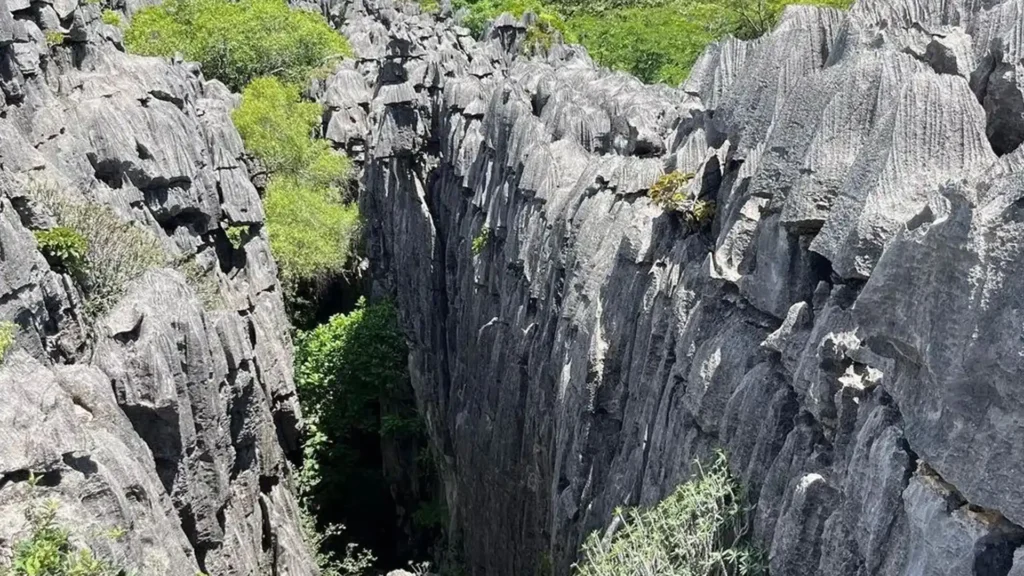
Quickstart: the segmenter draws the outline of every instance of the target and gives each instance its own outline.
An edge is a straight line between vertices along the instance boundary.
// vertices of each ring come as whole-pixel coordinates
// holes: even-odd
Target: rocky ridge
[[[503,16],[478,43],[463,29],[389,0],[356,0],[322,5],[347,33],[360,58],[324,85],[328,137],[363,159],[365,190],[361,197],[378,291],[396,298],[411,347],[412,381],[439,460],[452,517],[450,531],[470,575],[536,574],[547,560],[565,574],[587,532],[605,527],[614,506],[656,502],[689,476],[692,462],[722,448],[755,504],[754,542],[766,552],[773,575],[1024,574],[1024,492],[1019,488],[1024,406],[1014,387],[1021,372],[1022,157],[1024,2],[861,0],[849,11],[790,6],[775,31],[756,41],[725,40],[709,48],[682,87],[644,86],[629,76],[600,69],[579,48],[556,45],[546,55],[519,55],[528,23]],[[693,190],[718,206],[711,231],[691,234],[680,219],[653,206],[644,193],[664,170],[694,172]]]
[[[292,348],[275,268],[267,242],[260,199],[229,114],[235,98],[220,82],[205,81],[196,65],[125,55],[119,28],[101,22],[101,5],[95,2],[0,0],[0,318],[17,323],[16,341],[0,372],[0,549],[24,536],[26,510],[49,498],[60,503],[59,520],[105,555],[139,574],[194,576],[200,570],[214,575],[313,574],[315,570],[303,543],[287,457],[298,449],[300,415],[292,379]],[[53,225],[52,209],[33,192],[44,188],[75,203],[102,208],[153,233],[169,262],[188,262],[190,266],[152,269],[127,286],[125,295],[98,317],[90,318],[70,277],[50,268],[29,230]],[[224,231],[230,226],[249,226],[240,247],[234,247]],[[120,6],[129,15],[138,5]]]

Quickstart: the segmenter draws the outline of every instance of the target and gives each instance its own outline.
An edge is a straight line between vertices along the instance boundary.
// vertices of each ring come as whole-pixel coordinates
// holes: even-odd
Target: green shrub
[[[488,246],[492,236],[491,229],[487,226],[483,226],[477,236],[473,238],[471,245],[471,251],[474,256],[477,256],[483,252]]]
[[[7,321],[2,321],[0,324],[0,363],[4,360],[7,354],[14,345],[19,326],[13,322]]]
[[[300,282],[317,281],[342,272],[359,233],[359,219],[356,204],[344,203],[343,187],[350,174],[350,164],[347,158],[333,151],[325,140],[312,139],[313,130],[321,123],[321,105],[302,101],[298,88],[271,77],[255,79],[243,92],[241,105],[232,116],[249,152],[261,159],[273,174],[265,197],[266,223],[272,251],[280,266],[282,279],[291,294]]]
[[[322,108],[319,103],[303,101],[298,86],[283,83],[274,77],[257,78],[244,89],[240,107],[232,113],[232,117],[248,151],[262,160],[270,172],[294,176],[313,186],[339,186],[344,184],[351,167],[347,158],[334,152],[326,141],[313,139],[314,130],[321,124]]]
[[[381,404],[393,406],[389,413],[416,421],[415,408],[412,402],[406,364],[407,348],[397,322],[397,311],[388,301],[368,306],[363,300],[352,313],[335,315],[326,323],[296,336],[295,379],[304,414],[311,423],[312,433],[306,444],[302,483],[306,492],[318,492],[322,495],[344,495],[341,488],[348,479],[354,455],[346,448],[345,440],[361,434],[377,435],[416,432],[420,427],[391,424],[385,429]]]
[[[440,10],[440,2],[437,0],[418,0],[418,4],[419,4],[423,12],[428,13],[438,13]]]
[[[619,526],[610,537],[595,531],[586,541],[575,573],[579,576],[654,576],[755,575],[763,572],[763,557],[744,542],[748,529],[747,508],[741,490],[730,477],[725,456],[720,454],[714,464],[705,470],[697,463],[699,472],[695,478],[679,486],[674,493],[654,507],[617,510],[614,517]]]
[[[360,228],[358,209],[355,204],[342,204],[337,189],[309,184],[291,176],[273,177],[268,186],[265,199],[266,225],[272,251],[279,265],[281,278],[289,290],[299,282],[322,279],[341,272],[349,258]]]
[[[125,573],[108,562],[96,556],[91,549],[84,547],[77,547],[72,543],[70,531],[58,524],[56,520],[59,505],[54,501],[50,501],[30,511],[25,515],[29,519],[30,533],[28,537],[14,544],[13,556],[9,565],[5,567],[0,567],[0,575],[5,576],[118,576]]]
[[[75,230],[64,226],[60,226],[47,230],[40,230],[34,232],[40,250],[52,267],[71,274],[77,277],[85,273],[86,269],[86,258],[89,246],[88,240]]]
[[[649,189],[648,195],[654,204],[667,211],[677,211],[682,209],[688,197],[688,187],[694,176],[692,173],[684,173],[676,171],[661,175]]]
[[[715,203],[710,201],[691,196],[688,189],[694,175],[689,173],[673,172],[663,175],[649,188],[648,195],[653,203],[666,211],[678,213],[682,215],[691,231],[697,231],[712,223],[716,210]]]
[[[538,0],[455,0],[454,6],[468,10],[462,22],[479,36],[489,21],[506,11],[520,17],[526,9],[541,14],[541,21],[560,31],[568,41],[583,44],[596,61],[605,66],[628,72],[648,83],[661,82],[675,85],[684,80],[696,60],[708,44],[728,34],[747,39],[762,35],[774,26],[786,5],[795,3],[789,0],[597,0],[552,0],[543,3]],[[805,3],[844,9],[852,6],[852,0],[809,0]],[[544,40],[543,34],[538,34],[536,40]]]
[[[227,237],[233,248],[237,250],[241,248],[243,244],[245,236],[249,231],[249,225],[231,225],[226,228],[225,232]]]
[[[66,38],[66,34],[56,31],[47,31],[44,35],[46,43],[48,47],[54,47],[63,44]]]
[[[108,9],[103,10],[101,18],[103,23],[113,26],[120,27],[122,23],[121,13]]]
[[[466,9],[466,14],[462,20],[462,24],[470,29],[477,36],[483,33],[489,23],[503,13],[507,12],[518,18],[528,11],[537,15],[538,19],[546,28],[561,31],[569,41],[576,41],[569,31],[563,16],[554,5],[544,3],[539,0],[454,0],[452,4],[455,9]]]
[[[180,51],[187,59],[200,62],[207,77],[220,80],[238,92],[255,77],[272,75],[291,82],[304,82],[314,71],[350,53],[346,40],[334,31],[322,16],[311,11],[290,9],[285,0],[167,0],[161,4],[144,8],[135,14],[124,38],[128,50],[137,54],[169,57]]]
[[[349,543],[344,547],[345,555],[339,559],[335,551],[331,550],[328,544],[329,538],[340,537],[345,528],[340,525],[332,525],[323,530],[318,530],[315,519],[307,509],[303,507],[300,511],[300,519],[305,541],[313,555],[315,563],[319,569],[320,576],[365,576],[372,569],[376,559],[370,550],[361,550],[357,545]]]
[[[86,297],[85,314],[93,319],[107,310],[123,295],[129,284],[150,269],[172,266],[184,275],[205,303],[212,304],[215,300],[218,289],[210,284],[210,279],[206,272],[189,265],[188,260],[172,264],[166,256],[157,237],[150,231],[133,222],[123,221],[110,207],[75,200],[49,184],[36,182],[29,187],[32,197],[51,211],[59,226],[53,230],[36,232],[36,236],[44,253],[51,262],[66,268],[80,285]],[[81,257],[84,240],[84,260]]]

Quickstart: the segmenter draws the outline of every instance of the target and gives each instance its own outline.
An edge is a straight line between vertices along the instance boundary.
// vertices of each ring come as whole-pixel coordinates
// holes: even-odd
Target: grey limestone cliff
[[[0,369],[0,548],[6,549],[25,532],[25,510],[49,498],[60,502],[59,522],[134,573],[149,575],[307,575],[315,572],[302,540],[287,456],[297,450],[300,416],[292,380],[292,349],[276,269],[269,252],[260,199],[244,160],[241,141],[229,118],[234,98],[222,84],[204,81],[196,65],[125,55],[119,28],[101,23],[99,3],[72,0],[42,1],[0,0],[0,318],[18,324],[16,342]],[[90,315],[70,277],[50,268],[29,230],[52,225],[51,207],[34,194],[41,186],[71,202],[107,211],[153,235],[168,263],[190,264],[153,269],[135,278],[101,315]],[[250,226],[241,247],[234,248],[223,231],[229,226]],[[113,530],[125,532],[119,540],[104,536]]]
[[[709,48],[682,87],[645,86],[628,76],[601,69],[579,48],[557,45],[544,55],[520,55],[526,24],[502,17],[479,43],[453,24],[383,0],[358,0],[326,6],[352,40],[360,59],[327,81],[328,136],[361,157],[364,169],[363,205],[378,291],[396,298],[411,347],[412,382],[441,465],[455,539],[470,575],[536,574],[546,556],[565,574],[587,532],[605,527],[615,506],[656,502],[689,476],[692,461],[722,449],[756,504],[753,541],[767,553],[773,575],[1000,575],[1024,573],[1024,401],[1021,394],[1022,270],[1024,4],[1020,1],[861,0],[849,11],[790,6],[775,31],[756,41],[725,40]],[[693,191],[718,205],[711,230],[692,234],[678,217],[652,206],[644,191],[665,171],[694,172]]]

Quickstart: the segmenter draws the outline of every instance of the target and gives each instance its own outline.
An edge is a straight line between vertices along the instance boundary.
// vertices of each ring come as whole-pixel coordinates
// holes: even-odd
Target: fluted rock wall
[[[863,0],[848,12],[791,6],[774,32],[754,42],[726,40],[709,48],[680,89],[642,85],[631,77],[598,69],[580,49],[555,46],[544,59],[516,56],[524,26],[504,17],[479,44],[466,31],[385,0],[358,0],[327,6],[344,24],[362,60],[328,82],[329,134],[339,145],[365,152],[364,208],[379,291],[396,297],[411,345],[412,380],[440,460],[452,516],[452,531],[471,575],[535,574],[549,554],[559,574],[566,573],[584,535],[605,525],[616,505],[656,502],[689,476],[692,460],[726,448],[732,469],[756,501],[753,537],[777,575],[955,574],[998,575],[1024,573],[1024,483],[1024,401],[1021,394],[1022,192],[1021,132],[1024,1],[989,3]],[[691,234],[679,218],[653,207],[643,193],[664,169],[694,172],[693,188],[718,206],[711,232]],[[485,228],[492,232],[478,255],[470,246]]]
[[[51,497],[60,503],[59,521],[135,574],[194,576],[201,568],[212,575],[307,575],[315,572],[303,543],[286,455],[297,450],[300,417],[292,379],[292,349],[275,269],[267,243],[260,200],[243,159],[242,143],[231,122],[232,96],[222,84],[204,81],[196,66],[125,55],[119,28],[100,23],[100,3],[0,1],[0,318],[19,324],[16,345],[0,369],[0,548],[25,535],[25,510]],[[196,285],[174,269],[151,270],[127,287],[126,294],[101,316],[89,321],[71,279],[50,269],[29,231],[50,219],[47,207],[33,201],[32,189],[41,185],[61,192],[74,201],[108,208],[154,233],[170,260],[192,260],[214,294],[197,294]],[[241,248],[233,249],[223,230],[229,225],[251,225]],[[48,46],[46,32],[66,33],[60,46]],[[125,534],[115,541],[103,535],[119,529]]]

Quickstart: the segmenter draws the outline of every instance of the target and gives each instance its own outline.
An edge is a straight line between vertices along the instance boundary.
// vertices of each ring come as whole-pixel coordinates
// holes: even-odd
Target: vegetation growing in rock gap
[[[302,101],[299,88],[272,77],[255,79],[243,92],[242,103],[232,116],[248,150],[263,161],[272,174],[265,198],[267,228],[272,250],[280,266],[281,279],[289,293],[294,293],[299,282],[317,281],[343,272],[345,264],[349,261],[359,230],[358,210],[354,203],[346,202],[346,183],[350,173],[350,164],[347,158],[333,151],[325,140],[311,138],[320,123],[322,110],[320,104]]]
[[[104,9],[102,13],[101,18],[102,22],[109,25],[114,26],[120,27],[122,23],[122,19],[120,13],[116,11],[108,9]]]
[[[748,545],[745,540],[749,529],[749,511],[742,490],[730,476],[726,456],[720,453],[713,463],[706,467],[695,461],[697,476],[681,485],[668,497],[653,507],[615,510],[613,521],[616,527],[612,533],[593,532],[586,541],[575,573],[579,576],[703,576],[712,574],[742,576],[760,575],[764,570],[763,556]]]
[[[403,555],[389,538],[393,516],[381,509],[382,503],[409,508],[411,502],[394,502],[388,488],[392,481],[386,474],[382,454],[386,452],[404,460],[402,468],[410,474],[409,484],[415,500],[427,500],[420,495],[430,493],[435,481],[432,470],[417,458],[427,442],[411,395],[406,364],[407,348],[397,324],[397,313],[393,305],[386,301],[370,305],[362,301],[352,313],[333,316],[330,321],[296,337],[296,381],[310,433],[304,449],[304,462],[300,475],[301,490],[323,526],[338,523],[348,524],[378,555],[385,551],[392,560]],[[426,539],[439,536],[436,503],[409,510],[412,515],[403,520],[410,526],[417,518],[429,526],[416,526]]]
[[[675,171],[662,175],[649,189],[648,196],[654,204],[666,211],[678,213],[682,215],[691,231],[698,231],[711,223],[715,214],[715,204],[711,201],[695,197],[689,189],[694,174]]]
[[[492,235],[491,229],[485,225],[480,230],[478,234],[473,239],[471,245],[471,250],[474,256],[480,255],[489,245]]]
[[[648,83],[661,82],[674,85],[684,80],[693,64],[708,44],[728,34],[744,39],[757,38],[776,24],[785,6],[795,3],[789,0],[549,0],[453,0],[453,6],[465,10],[464,24],[479,35],[489,22],[505,11],[520,17],[527,9],[541,15],[541,20],[559,30],[568,41],[582,43],[595,60],[605,66],[629,72]],[[852,0],[808,0],[804,3],[844,9],[851,7]]]
[[[58,31],[47,31],[44,36],[47,46],[52,48],[63,44],[67,36],[63,33]]]
[[[0,363],[2,363],[13,346],[15,342],[16,335],[19,329],[18,325],[13,322],[7,321],[0,321]]]
[[[36,182],[30,188],[31,197],[50,211],[58,225],[55,229],[35,231],[40,249],[54,268],[69,275],[78,283],[86,297],[84,309],[88,317],[94,318],[106,311],[118,301],[132,282],[148,270],[155,268],[172,267],[182,273],[205,302],[213,304],[217,288],[211,288],[209,275],[190,260],[172,262],[164,252],[157,237],[150,231],[133,222],[123,220],[108,206],[75,200],[51,184]]]
[[[256,77],[272,75],[286,81],[304,82],[315,69],[332,63],[351,52],[347,41],[329,26],[321,15],[303,10],[292,10],[284,0],[167,0],[161,4],[144,8],[135,14],[125,36],[126,47],[133,53],[169,57],[180,51],[187,59],[201,63],[206,77],[219,79],[233,90],[238,91]]]
[[[73,275],[80,275],[86,272],[86,257],[89,246],[87,241],[81,234],[70,228],[63,226],[59,226],[48,230],[39,230],[34,232],[35,237],[41,251],[51,267],[58,269]]]
[[[0,567],[0,576],[120,576],[126,573],[111,562],[102,558],[91,548],[75,544],[72,540],[70,531],[58,523],[59,503],[51,500],[29,510],[26,515],[29,525],[28,536],[14,544],[12,557],[9,565]],[[116,534],[112,531],[108,536],[113,538]]]

